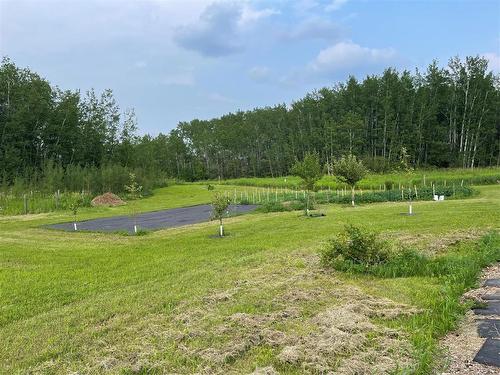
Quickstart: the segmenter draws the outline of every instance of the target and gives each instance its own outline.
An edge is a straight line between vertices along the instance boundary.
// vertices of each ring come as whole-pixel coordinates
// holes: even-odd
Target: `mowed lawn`
[[[96,233],[68,233],[44,229],[41,225],[70,219],[69,214],[56,213],[0,219],[0,373],[251,373],[258,367],[272,367],[281,373],[320,372],[328,368],[344,373],[356,368],[367,373],[426,372],[440,355],[437,344],[441,329],[416,318],[436,307],[446,291],[440,277],[379,278],[326,271],[319,265],[318,252],[327,239],[338,234],[346,223],[366,226],[403,243],[437,254],[474,252],[481,234],[500,228],[500,185],[478,187],[480,194],[472,199],[414,203],[415,216],[402,215],[407,209],[403,203],[370,204],[353,208],[339,205],[324,206],[325,218],[303,218],[300,212],[254,213],[227,219],[227,238],[214,238],[217,224],[209,223],[152,232],[139,237]],[[163,189],[137,203],[141,212],[208,202],[212,193],[199,185],[178,185]],[[128,206],[110,209],[85,209],[79,218],[87,218],[128,213]]]

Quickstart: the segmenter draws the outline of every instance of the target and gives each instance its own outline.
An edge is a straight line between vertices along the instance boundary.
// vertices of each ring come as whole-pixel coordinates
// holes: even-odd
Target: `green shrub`
[[[306,208],[306,204],[304,199],[297,199],[299,200],[294,200],[289,202],[288,207],[291,208],[289,209],[294,211],[299,210],[303,210]]]
[[[292,210],[290,208],[286,206],[281,202],[270,201],[263,204],[259,207],[259,211],[267,213],[268,212],[281,212],[288,211]]]
[[[351,226],[350,231],[342,235],[342,240],[334,239],[329,247],[322,254],[322,260],[324,265],[332,267],[338,270],[356,273],[362,273],[385,278],[408,277],[442,277],[453,278],[454,282],[460,285],[467,283],[464,287],[470,287],[471,280],[484,267],[494,261],[500,259],[500,236],[496,233],[487,234],[475,247],[474,251],[471,251],[471,245],[467,243],[460,245],[443,255],[431,257],[412,249],[401,249],[397,251],[389,251],[388,246],[384,248],[383,256],[379,261],[369,262],[370,256],[366,261],[359,262],[359,256],[345,256],[344,254],[359,253],[358,248],[364,248],[366,253],[373,253],[372,249],[377,247],[369,243],[376,241],[376,234],[362,235],[363,231]],[[362,238],[361,242],[358,238]]]
[[[347,225],[342,233],[329,241],[327,246],[323,251],[321,255],[323,264],[332,266],[337,269],[342,270],[346,270],[352,267],[368,267],[384,263],[389,259],[389,243],[379,239],[376,233],[351,225]]]
[[[411,197],[413,201],[432,200],[433,198],[433,192],[438,195],[444,195],[448,199],[461,199],[473,196],[477,192],[473,188],[466,186],[436,186],[434,190],[430,187],[417,188],[417,192],[413,188],[411,191]],[[393,190],[379,191],[364,191],[362,194],[357,192],[355,200],[359,203],[395,202],[409,199],[410,190],[404,189],[402,197],[401,190],[397,189],[391,189]],[[335,191],[328,194],[324,191],[315,194],[316,202],[320,204],[327,203],[337,203],[346,204],[351,203],[351,197],[349,194],[343,195],[337,195]]]
[[[386,180],[384,183],[386,191],[387,190],[392,190],[395,185],[397,185],[393,182],[395,181],[390,180]]]

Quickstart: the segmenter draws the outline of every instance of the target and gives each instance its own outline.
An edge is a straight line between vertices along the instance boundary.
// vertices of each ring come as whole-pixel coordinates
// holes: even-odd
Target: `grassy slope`
[[[293,286],[307,291],[334,288],[343,290],[353,285],[373,296],[386,296],[396,301],[423,308],[431,307],[439,301],[442,289],[437,278],[376,279],[338,274],[307,278],[318,271],[315,254],[323,241],[338,232],[345,223],[363,224],[381,231],[414,237],[422,234],[439,237],[454,230],[499,229],[500,191],[498,186],[480,187],[481,196],[464,201],[420,202],[415,204],[415,217],[400,216],[406,209],[404,204],[374,204],[355,208],[332,206],[325,208],[326,218],[306,219],[296,213],[252,214],[228,220],[229,237],[221,240],[209,237],[216,230],[211,223],[155,232],[143,237],[127,237],[105,234],[65,233],[40,229],[38,225],[67,218],[61,214],[36,215],[30,218],[5,219],[1,221],[0,240],[0,372],[24,371],[30,367],[44,373],[62,373],[72,370],[99,372],[132,370],[135,366],[172,372],[194,372],[213,365],[210,360],[190,353],[219,344],[229,338],[213,329],[235,312],[258,314],[276,311],[283,304],[275,301]],[[198,186],[183,185],[169,187],[157,195],[140,202],[141,211],[207,202],[211,193]],[[259,345],[226,362],[227,369],[239,372],[252,371],[255,365],[276,365],[276,348]],[[310,316],[339,301],[324,296],[302,305],[302,316]],[[205,304],[206,297],[220,291],[230,291],[231,298],[215,306]],[[127,207],[82,212],[86,218],[127,212]],[[189,321],[200,334],[183,343],[186,350],[179,349],[178,335],[190,330]],[[412,332],[429,330],[426,321],[402,320],[401,328],[413,323]],[[307,330],[307,326],[279,323],[284,332]],[[431,336],[425,353],[419,353],[420,360],[425,361],[435,343]],[[176,319],[182,314],[187,314],[187,322],[179,323]],[[298,370],[292,366],[279,369],[293,373]],[[302,277],[299,282],[291,281],[293,275]]]

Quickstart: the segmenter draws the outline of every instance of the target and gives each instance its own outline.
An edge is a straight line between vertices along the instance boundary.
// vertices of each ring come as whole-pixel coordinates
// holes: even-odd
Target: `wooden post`
[[[23,195],[24,207],[24,214],[28,214],[28,206],[27,195],[25,194]]]

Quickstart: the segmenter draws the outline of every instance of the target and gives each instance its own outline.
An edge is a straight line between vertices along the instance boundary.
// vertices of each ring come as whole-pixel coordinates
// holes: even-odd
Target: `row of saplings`
[[[316,183],[324,176],[324,171],[320,164],[318,153],[307,153],[302,161],[297,161],[292,167],[291,172],[302,179],[302,183],[303,187],[306,192],[305,213],[308,216],[313,216],[310,212],[313,198],[312,193],[316,188]],[[338,179],[351,187],[352,194],[351,199],[352,204],[354,207],[355,188],[357,183],[367,174],[368,170],[356,156],[350,154],[340,158],[331,166],[331,170]],[[226,196],[219,193],[215,193],[212,202],[213,213],[212,219],[219,221],[219,236],[224,236],[223,219],[227,213],[231,200]],[[128,198],[133,201],[141,197],[142,187],[138,183],[134,174],[130,174],[130,184],[125,186]],[[70,206],[74,219],[74,230],[77,231],[77,213],[82,204],[81,199],[76,199]],[[138,234],[137,217],[137,209],[135,204],[131,204],[131,212],[134,223],[133,225],[134,233]]]
[[[310,212],[314,198],[312,194],[316,189],[316,183],[324,176],[324,170],[321,166],[318,153],[307,153],[302,161],[296,161],[291,169],[291,173],[302,179],[302,186],[306,192],[305,213],[306,216],[315,216]],[[357,159],[355,155],[350,154],[340,158],[332,164],[330,169],[337,178],[351,187],[351,200],[352,206],[354,206],[355,190],[356,185],[368,172],[362,161]],[[224,236],[223,219],[226,214],[231,201],[227,196],[219,193],[215,193],[212,201],[213,213],[212,219],[219,221],[219,236]]]
[[[292,167],[291,172],[302,179],[302,186],[307,193],[305,211],[306,215],[310,216],[311,198],[311,193],[316,190],[316,183],[324,176],[324,170],[320,164],[318,153],[307,153],[302,161],[297,161]],[[362,161],[357,159],[355,155],[349,154],[342,157],[332,164],[330,170],[340,181],[351,187],[351,205],[355,206],[355,188],[358,182],[365,177],[368,172]]]

